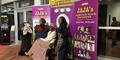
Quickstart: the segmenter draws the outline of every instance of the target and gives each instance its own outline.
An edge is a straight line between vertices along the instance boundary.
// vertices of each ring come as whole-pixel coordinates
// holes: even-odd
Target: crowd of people
[[[57,28],[54,27],[54,24],[50,23],[52,24],[48,25],[46,24],[46,20],[43,18],[40,19],[40,24],[35,26],[32,30],[32,28],[31,25],[27,22],[25,22],[23,23],[21,28],[22,42],[20,50],[18,54],[21,55],[25,56],[26,55],[32,58],[32,60],[47,60],[45,59],[52,60],[65,60],[66,56],[67,45],[68,35],[68,31],[66,19],[62,16],[60,18],[59,16],[58,24],[59,22],[59,27]],[[35,36],[35,37],[33,36],[34,34]]]

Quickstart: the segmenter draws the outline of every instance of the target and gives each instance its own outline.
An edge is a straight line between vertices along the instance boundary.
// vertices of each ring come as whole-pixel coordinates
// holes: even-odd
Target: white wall
[[[1,4],[4,4],[9,3],[17,0],[1,0]]]
[[[34,0],[34,5],[37,6],[42,5],[43,4],[43,0]]]
[[[116,17],[119,22],[120,20],[120,2],[116,2],[112,3],[112,1],[109,5],[108,3],[108,9],[107,14],[108,12],[107,17],[107,21],[109,21],[109,15],[111,15],[111,23],[112,21],[112,17]]]

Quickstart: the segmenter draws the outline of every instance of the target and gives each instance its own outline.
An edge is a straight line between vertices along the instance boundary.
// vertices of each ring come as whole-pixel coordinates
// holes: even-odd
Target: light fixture
[[[7,12],[7,10],[4,10],[4,12]]]
[[[8,11],[11,11],[13,9],[9,8],[8,7]]]

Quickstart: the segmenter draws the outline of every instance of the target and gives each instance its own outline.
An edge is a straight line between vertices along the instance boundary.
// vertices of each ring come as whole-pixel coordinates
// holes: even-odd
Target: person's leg
[[[117,38],[116,31],[113,31],[112,38],[112,47],[116,46],[117,44],[116,45],[117,40],[116,36]]]
[[[36,40],[28,52],[25,52],[25,54],[31,56],[33,52],[37,50],[37,48],[39,45],[38,41],[40,40]]]
[[[116,39],[112,39],[112,47],[116,46],[117,45],[116,42],[117,42]]]
[[[26,45],[26,51],[24,52],[28,52],[32,46],[31,41],[30,39],[32,38],[27,38]]]
[[[29,56],[30,56],[34,59],[32,60],[41,60],[39,59],[44,60],[46,59],[45,55],[46,57],[46,52],[49,46],[49,43],[45,42],[41,40],[36,40],[31,48],[28,53],[25,54]]]
[[[64,48],[60,50],[58,56],[58,60],[65,60],[65,48]]]
[[[55,60],[56,55],[55,54],[55,50],[53,49],[48,49],[47,53],[48,59],[49,60]]]
[[[22,40],[20,50],[18,53],[18,55],[23,56],[25,55],[24,50],[25,52],[25,48],[24,44],[25,46],[25,41],[23,40],[25,40],[23,36]]]

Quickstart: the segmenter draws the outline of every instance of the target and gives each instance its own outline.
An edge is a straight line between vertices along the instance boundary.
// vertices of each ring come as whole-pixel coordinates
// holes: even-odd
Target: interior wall
[[[111,15],[111,18],[110,23],[112,23],[112,17],[116,17],[119,22],[120,20],[120,2],[113,2],[115,3],[112,2],[108,4],[108,8],[107,11],[108,9],[107,13],[108,11],[107,18],[107,22],[108,20],[107,24],[108,26],[109,20],[109,15]]]

